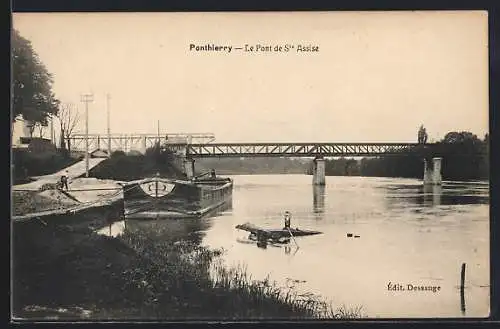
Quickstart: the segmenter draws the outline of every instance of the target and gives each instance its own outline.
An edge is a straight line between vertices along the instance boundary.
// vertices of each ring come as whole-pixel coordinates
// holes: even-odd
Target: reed
[[[93,234],[89,236],[83,233],[60,232],[54,235],[48,228],[44,228],[44,244],[27,248],[25,239],[16,239],[16,259],[25,261],[16,263],[14,289],[14,311],[17,316],[28,318],[32,317],[41,318],[45,316],[93,320],[245,320],[270,319],[274,320],[307,319],[348,319],[362,317],[360,308],[335,307],[312,294],[300,294],[291,287],[284,288],[267,278],[263,280],[254,280],[244,265],[228,267],[223,264],[221,256],[225,250],[212,250],[199,245],[198,241],[180,240],[171,234],[165,238],[151,238],[151,233],[146,230],[127,231],[117,239]],[[59,314],[60,309],[72,310],[76,306],[85,310],[84,314],[74,311]],[[41,232],[35,241],[41,242]]]
[[[293,317],[309,319],[354,319],[362,317],[362,307],[349,308],[344,305],[335,308],[332,303],[324,301],[320,296],[310,293],[300,293],[294,289],[294,286],[282,287],[275,281],[270,281],[269,276],[262,280],[255,280],[248,274],[246,266],[241,264],[234,267],[227,268],[221,261],[214,263],[212,279],[214,288],[228,291],[238,295],[237,301],[243,302],[241,305],[235,305],[235,307],[245,307],[248,300],[252,301],[257,305],[264,305],[277,316],[282,315],[284,310]]]
[[[156,305],[156,316],[161,318],[168,317],[211,319],[347,319],[358,318],[362,316],[361,308],[334,307],[331,303],[326,302],[316,295],[308,293],[299,293],[292,287],[281,287],[268,277],[263,280],[253,280],[245,265],[226,267],[220,257],[224,250],[213,250],[184,241],[179,243],[159,242],[151,243],[146,236],[137,232],[121,237],[150,263],[136,267],[132,282],[147,282],[145,287],[146,305]]]

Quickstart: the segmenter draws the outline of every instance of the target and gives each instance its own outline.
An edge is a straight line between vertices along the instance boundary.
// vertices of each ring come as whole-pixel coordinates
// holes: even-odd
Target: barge
[[[158,176],[129,182],[123,184],[124,209],[125,218],[136,219],[146,219],[157,218],[168,219],[197,218],[203,217],[213,213],[221,209],[228,209],[232,204],[232,199],[233,181],[229,178],[216,177],[214,174],[208,177],[198,177],[188,180],[173,179],[163,178]]]

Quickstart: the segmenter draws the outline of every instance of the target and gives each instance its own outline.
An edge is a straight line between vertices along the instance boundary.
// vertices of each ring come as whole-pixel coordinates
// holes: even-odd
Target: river
[[[293,283],[297,292],[313,292],[335,306],[360,307],[363,315],[370,318],[488,317],[490,308],[489,207],[489,185],[485,182],[443,182],[442,186],[423,187],[421,181],[416,179],[328,176],[324,187],[312,187],[312,176],[302,175],[233,175],[234,185],[232,208],[200,222],[132,220],[117,223],[102,232],[114,235],[119,234],[127,223],[149,227],[152,234],[160,238],[165,226],[170,234],[192,236],[208,247],[225,249],[223,260],[229,266],[244,265],[252,278],[261,280],[268,277],[282,287]],[[248,222],[271,229],[283,226],[283,213],[287,210],[292,213],[291,227],[321,231],[321,235],[298,238],[287,247],[258,248],[255,244],[241,243],[247,236],[247,232],[236,230],[234,226]],[[461,266],[466,263],[464,298],[466,312],[462,311],[460,288]],[[408,285],[434,287],[434,291],[409,289]]]
[[[297,289],[318,294],[335,305],[361,306],[363,314],[371,318],[446,317],[485,317],[489,315],[490,282],[489,251],[489,188],[487,183],[446,182],[440,187],[423,188],[421,181],[413,179],[353,177],[327,177],[325,187],[312,187],[310,175],[242,175],[234,176],[233,209],[209,219],[203,242],[207,246],[226,249],[224,260],[228,265],[244,264],[254,279],[263,279],[268,276],[282,285],[295,279]],[[235,225],[249,222],[264,227],[274,228],[283,226],[283,213],[286,209],[292,213],[292,227],[322,231],[321,235],[297,238],[298,249],[292,241],[289,248],[259,248],[255,245],[240,243],[239,239],[247,237],[247,233],[235,229]],[[461,312],[460,291],[460,272],[462,263],[466,263],[465,292],[465,313]],[[435,292],[408,290],[408,284],[415,286],[440,286]],[[402,286],[406,290],[389,291],[388,284],[394,287]],[[360,237],[347,237],[348,232]]]

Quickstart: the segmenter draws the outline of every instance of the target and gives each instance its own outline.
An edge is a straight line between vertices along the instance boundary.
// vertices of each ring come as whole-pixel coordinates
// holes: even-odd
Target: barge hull
[[[155,178],[147,179],[128,183],[124,188],[125,218],[141,219],[139,218],[149,219],[153,218],[172,219],[199,218],[210,214],[219,209],[224,208],[226,209],[232,207],[232,192],[233,184],[232,180],[222,178],[198,181],[196,180],[189,181],[173,180],[156,177]]]

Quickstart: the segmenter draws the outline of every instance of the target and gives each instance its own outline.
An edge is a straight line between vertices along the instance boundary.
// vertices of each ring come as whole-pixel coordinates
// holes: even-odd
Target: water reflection
[[[423,200],[422,204],[424,205],[431,206],[437,206],[441,205],[441,201],[442,197],[443,189],[441,185],[432,185],[426,184],[424,185],[423,186]]]
[[[123,221],[119,221],[112,223],[111,223],[107,226],[102,228],[102,229],[97,230],[96,233],[102,235],[110,237],[116,237],[122,234],[126,229],[126,220],[121,220]]]
[[[291,253],[291,257],[296,256],[294,255],[298,252],[299,248],[297,247],[293,247],[289,245],[285,245],[287,246],[284,246],[284,250],[286,255],[290,255]],[[294,251],[292,254],[292,249],[294,249]]]
[[[210,211],[200,218],[180,218],[176,219],[170,218],[162,218],[159,212],[152,211],[148,214],[157,214],[157,216],[150,216],[142,218],[136,217],[118,221],[112,219],[112,217],[108,218],[109,225],[95,231],[98,234],[110,237],[117,237],[121,235],[126,231],[131,233],[140,234],[144,234],[150,238],[157,239],[164,241],[173,241],[186,240],[196,244],[200,244],[209,225],[205,219],[217,216],[232,209],[232,198],[229,198],[227,201]]]
[[[385,190],[386,200],[390,208],[397,208],[405,205],[415,207],[434,207],[456,205],[489,204],[489,185],[485,184],[481,185],[470,183],[454,183],[448,182],[441,185],[434,185],[412,184],[405,185],[401,184],[394,184],[378,187]]]
[[[229,265],[243,262],[252,278],[276,280],[281,285],[287,277],[308,281],[300,289],[306,292],[316,292],[338,304],[363,307],[363,313],[370,317],[435,317],[460,316],[460,298],[456,287],[459,280],[459,263],[466,262],[472,266],[467,273],[468,286],[465,290],[467,305],[467,316],[482,316],[488,313],[489,265],[488,184],[461,182],[443,182],[442,186],[423,186],[421,181],[414,179],[349,177],[327,177],[327,187],[311,187],[310,176],[256,175],[239,177],[240,186],[236,186],[234,209],[230,215],[212,221],[204,240],[206,246],[225,249],[224,262]],[[293,226],[321,231],[321,235],[296,239],[300,249],[292,243],[279,249],[268,246],[266,251],[254,245],[235,242],[235,225],[247,222],[264,227],[275,227],[283,209],[290,210],[294,216]],[[394,293],[387,290],[388,281],[442,286],[440,293]],[[346,238],[346,233],[353,233],[353,238]],[[354,234],[361,237],[354,240]],[[319,215],[323,220],[316,220]]]
[[[200,219],[167,219],[136,218],[132,219],[127,219],[113,223],[96,231],[96,233],[102,235],[110,237],[117,237],[121,235],[126,231],[131,233],[140,234],[144,234],[153,239],[165,241],[172,241],[185,240],[190,241],[196,244],[199,244],[203,238],[203,233],[208,227],[208,223]]]
[[[324,213],[325,205],[325,186],[317,185],[313,185],[313,212],[316,214],[322,214]],[[320,219],[323,216],[319,216]]]
[[[182,218],[177,219],[167,218],[141,218],[127,219],[125,220],[128,233],[143,234],[154,240],[173,242],[183,240],[191,242],[197,245],[201,244],[205,234],[210,225],[208,218],[219,216],[232,209],[232,200],[224,203],[201,218]]]
[[[200,219],[181,219],[177,220],[173,219],[127,219],[127,231],[134,234],[144,234],[149,238],[153,240],[167,242],[174,242],[182,240],[189,241],[195,244],[200,244],[209,225],[207,221]]]
[[[218,216],[231,211],[233,206],[233,202],[232,198],[228,198],[225,202],[220,205],[207,213],[202,217],[205,218],[209,218]]]

